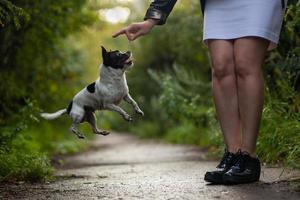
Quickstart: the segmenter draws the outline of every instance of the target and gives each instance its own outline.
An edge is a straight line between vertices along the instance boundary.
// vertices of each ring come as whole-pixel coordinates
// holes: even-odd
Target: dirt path
[[[191,146],[175,145],[167,144],[149,140],[140,140],[133,136],[125,134],[119,134],[113,133],[109,136],[105,137],[99,137],[93,143],[93,149],[88,152],[70,157],[65,160],[64,168],[57,171],[58,180],[52,183],[44,184],[26,185],[28,184],[3,186],[0,187],[0,199],[74,199],[78,200],[95,199],[177,199],[228,199],[232,200],[247,199],[269,199],[275,200],[279,199],[300,200],[300,193],[292,190],[292,186],[287,181],[283,181],[295,176],[295,172],[285,170],[281,176],[282,169],[274,168],[264,168],[260,183],[231,186],[213,185],[209,185],[204,182],[203,177],[206,170],[213,169],[217,163],[213,162],[205,161],[205,154],[200,149]]]

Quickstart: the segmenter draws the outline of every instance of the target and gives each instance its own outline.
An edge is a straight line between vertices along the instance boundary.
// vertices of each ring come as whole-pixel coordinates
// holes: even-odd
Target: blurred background
[[[207,49],[202,42],[202,17],[199,0],[180,0],[165,25],[155,27],[150,35],[130,43],[124,36],[114,39],[110,36],[121,28],[133,22],[142,20],[151,1],[129,0],[74,0],[70,1],[58,0],[0,0],[0,7],[0,182],[14,180],[39,181],[51,179],[53,160],[54,155],[75,153],[85,150],[88,146],[88,140],[80,140],[68,131],[71,121],[66,115],[55,121],[45,121],[39,118],[39,111],[52,112],[66,107],[75,94],[98,77],[101,58],[100,46],[104,45],[107,49],[132,50],[135,60],[135,67],[126,75],[131,93],[145,113],[145,118],[138,117],[127,103],[120,105],[134,117],[134,123],[127,124],[117,113],[101,112],[97,114],[99,128],[135,134],[142,138],[157,138],[168,142],[190,144],[196,145],[206,149],[214,155],[220,155],[224,148],[213,104],[211,91],[210,64]],[[299,95],[300,85],[300,0],[289,0],[281,36],[280,46],[269,54],[263,67],[265,76],[266,87],[265,91],[266,97],[260,136],[258,143],[258,154],[265,163],[287,166],[300,169],[300,99]],[[91,140],[95,137],[88,126],[84,124],[80,128]]]

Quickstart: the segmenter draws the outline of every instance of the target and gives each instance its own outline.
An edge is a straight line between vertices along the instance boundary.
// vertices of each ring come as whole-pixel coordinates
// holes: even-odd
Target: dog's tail
[[[51,120],[55,119],[66,113],[67,113],[67,109],[62,109],[54,113],[42,113],[39,115],[45,119],[50,120]]]

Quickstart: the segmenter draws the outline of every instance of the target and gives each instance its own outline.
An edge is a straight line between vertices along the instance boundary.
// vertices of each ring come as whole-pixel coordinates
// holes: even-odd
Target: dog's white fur
[[[73,123],[70,130],[80,138],[85,138],[77,129],[77,125],[83,121],[87,121],[92,127],[94,133],[99,134],[106,135],[110,133],[107,131],[101,131],[97,129],[96,123],[96,119],[94,115],[93,111],[100,110],[107,110],[114,111],[120,114],[124,119],[128,121],[132,121],[131,116],[125,112],[122,108],[118,106],[122,100],[124,100],[132,105],[137,113],[143,116],[144,114],[135,101],[129,94],[129,90],[126,79],[125,71],[133,66],[134,64],[126,65],[121,69],[117,69],[110,67],[102,65],[100,68],[100,78],[97,79],[95,83],[95,92],[93,93],[89,92],[86,87],[83,89],[74,96],[71,111],[70,109],[69,115],[72,119]],[[46,119],[51,120],[57,118],[63,114],[67,113],[67,109],[63,109],[51,114],[47,113],[42,113],[41,116]],[[87,111],[86,107],[91,108]]]

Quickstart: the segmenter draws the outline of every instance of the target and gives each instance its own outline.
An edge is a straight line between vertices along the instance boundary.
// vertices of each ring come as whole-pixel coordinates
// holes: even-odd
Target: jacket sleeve
[[[144,20],[149,19],[154,19],[159,20],[158,25],[162,25],[165,24],[166,21],[173,8],[177,1],[178,0],[154,0],[150,5],[148,9],[144,18]]]

